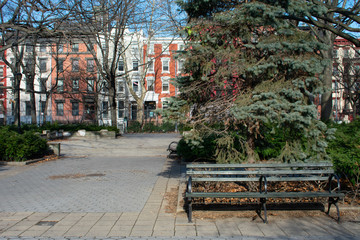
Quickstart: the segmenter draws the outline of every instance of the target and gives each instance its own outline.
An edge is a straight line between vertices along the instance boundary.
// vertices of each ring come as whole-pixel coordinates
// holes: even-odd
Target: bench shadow
[[[170,178],[181,178],[185,179],[186,167],[186,166],[179,157],[175,155],[176,156],[167,156],[168,160],[166,163],[165,167],[162,172],[158,173],[158,177],[159,176]]]
[[[260,204],[252,203],[230,204],[219,203],[219,204],[200,204],[193,203],[193,210],[202,210],[207,211],[205,210],[214,211],[245,211],[252,210],[256,211],[260,208]],[[323,203],[317,202],[313,202],[315,203],[267,203],[266,206],[267,210],[285,211],[302,210],[300,211],[306,210],[313,211],[311,210],[316,210],[325,211],[325,207]]]

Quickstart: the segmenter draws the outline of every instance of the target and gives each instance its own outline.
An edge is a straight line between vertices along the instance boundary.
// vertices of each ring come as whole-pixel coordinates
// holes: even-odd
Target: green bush
[[[14,131],[9,127],[3,127],[0,131],[0,139],[1,143],[0,150],[0,159],[4,161],[23,161],[31,159],[43,157],[44,155],[48,154],[49,150],[46,140],[39,137],[39,136],[35,135],[33,131],[28,131],[23,134],[20,134]]]
[[[349,179],[352,184],[356,185],[360,181],[359,176],[360,178],[360,119],[356,119],[356,120],[348,124],[339,124],[331,123],[330,127],[337,129],[335,133],[335,139],[330,141],[329,142],[328,153],[332,160],[335,168],[336,172]]]
[[[132,133],[136,133],[141,132],[141,123],[137,121],[130,121],[128,124],[127,128],[127,132]]]
[[[156,124],[153,122],[146,122],[142,128],[141,127],[141,123],[137,121],[132,121],[128,123],[127,132],[130,133],[139,133],[143,132],[147,133],[162,132],[174,132],[175,128],[175,124],[171,122],[164,122],[161,124]]]
[[[177,154],[187,161],[197,161],[201,160],[210,161],[214,161],[214,159],[216,148],[216,141],[217,137],[213,134],[201,138],[203,139],[200,140],[200,141],[188,139],[186,141],[184,138],[180,140],[177,146]]]

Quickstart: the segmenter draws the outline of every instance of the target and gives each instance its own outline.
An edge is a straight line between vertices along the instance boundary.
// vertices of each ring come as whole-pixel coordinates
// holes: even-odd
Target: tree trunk
[[[109,91],[109,100],[110,106],[111,122],[111,126],[117,126],[117,120],[116,103],[116,95],[115,84],[110,84]]]
[[[50,99],[49,94],[46,94],[45,104],[45,108],[44,110],[42,120],[43,118],[42,123],[42,125],[46,123],[46,119],[48,106],[49,102]]]
[[[145,118],[144,113],[144,107],[143,100],[140,98],[138,98],[136,102],[137,102],[137,122],[138,120],[141,124],[141,126],[142,128],[145,122],[144,116]]]
[[[33,80],[30,88],[30,99],[31,115],[31,124],[37,124],[36,109],[36,105],[34,89],[34,82]],[[40,119],[39,120],[40,122]]]
[[[332,118],[332,84],[333,62],[333,56],[332,52],[335,38],[336,36],[332,34],[328,33],[326,33],[322,38],[323,41],[329,48],[326,50],[321,51],[321,55],[325,60],[329,60],[329,62],[325,69],[323,73],[323,85],[326,91],[322,94],[321,99],[321,119],[322,121],[326,121]]]
[[[20,95],[20,84],[22,76],[23,75],[17,74],[15,72],[14,77],[15,85],[16,87],[14,96],[15,96],[14,116],[14,120],[15,120],[14,124],[18,126],[22,125],[21,124],[21,118],[20,100],[21,102]],[[20,68],[19,71],[18,73],[20,73]]]

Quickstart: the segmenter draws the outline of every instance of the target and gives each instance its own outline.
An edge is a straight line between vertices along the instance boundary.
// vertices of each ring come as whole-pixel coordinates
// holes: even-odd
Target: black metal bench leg
[[[262,203],[262,207],[264,211],[264,218],[263,222],[266,223],[267,223],[267,212],[266,203],[266,199],[262,199],[261,201]]]
[[[329,215],[331,206],[332,204],[335,205],[337,211],[337,215],[338,217],[337,222],[340,222],[340,213],[339,208],[337,203],[339,199],[340,198],[333,199],[335,198],[330,197],[328,201],[328,211],[325,213]]]
[[[259,208],[259,210],[257,210],[257,212],[259,216],[263,221],[265,223],[267,223],[267,215],[266,200],[265,198],[261,198],[260,200],[261,204]],[[264,212],[264,219],[261,215],[262,209]]]
[[[188,201],[188,222],[191,223],[192,223],[192,200],[190,199],[186,200]]]

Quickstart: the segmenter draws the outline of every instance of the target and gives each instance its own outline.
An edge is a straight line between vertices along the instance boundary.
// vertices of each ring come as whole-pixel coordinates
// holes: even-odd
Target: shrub
[[[197,161],[199,160],[214,161],[215,157],[216,145],[216,139],[217,139],[216,135],[212,134],[198,138],[182,138],[179,142],[177,147],[177,151],[178,155],[185,159],[187,161]]]
[[[141,131],[141,123],[137,121],[131,121],[128,123],[127,130],[130,133],[136,133]]]
[[[331,123],[330,126],[337,129],[335,135],[335,139],[329,142],[328,153],[332,160],[334,165],[335,170],[344,177],[348,178],[353,185],[359,184],[360,170],[360,118],[348,124],[337,124]]]
[[[32,131],[28,131],[23,134],[20,134],[14,131],[10,130],[10,128],[5,127],[0,130],[0,139],[1,143],[0,152],[0,156],[1,160],[6,161],[23,161],[36,158],[42,157],[48,153],[49,151],[46,140],[41,138],[36,135]]]

